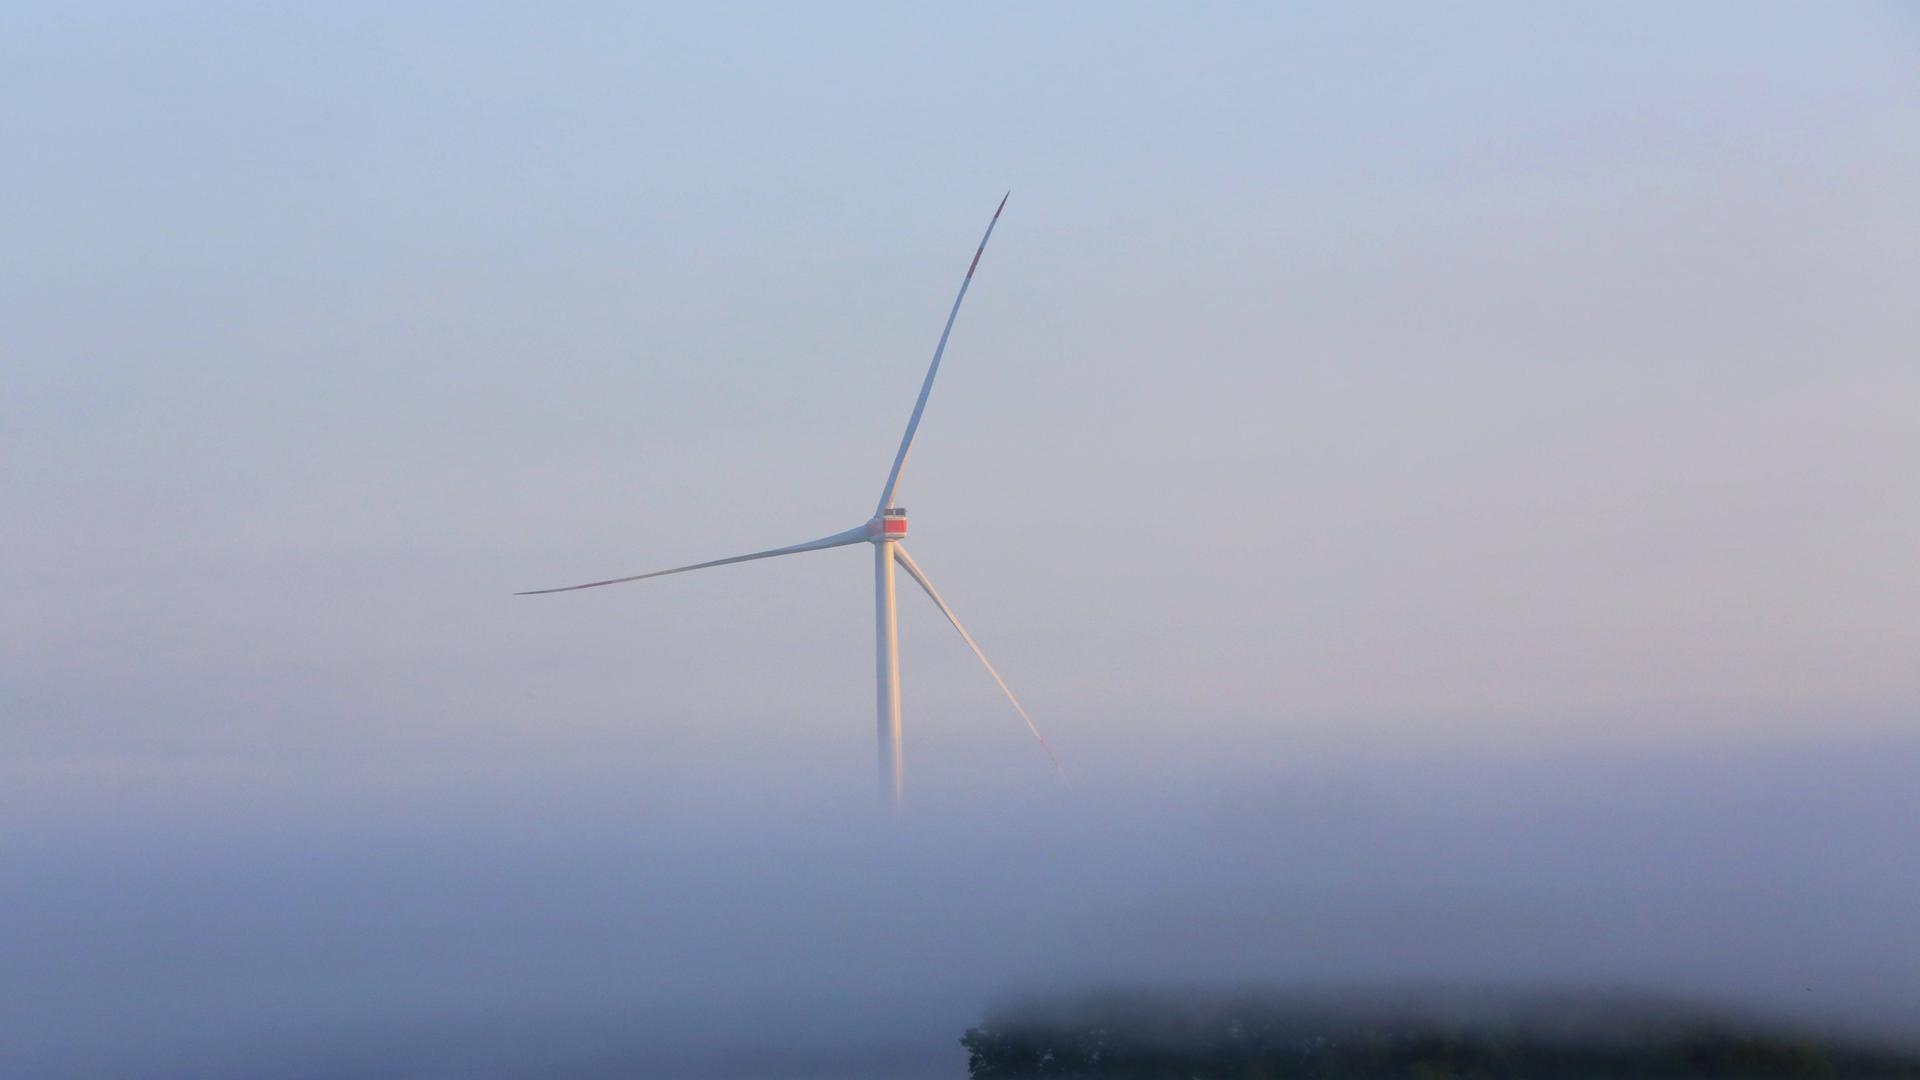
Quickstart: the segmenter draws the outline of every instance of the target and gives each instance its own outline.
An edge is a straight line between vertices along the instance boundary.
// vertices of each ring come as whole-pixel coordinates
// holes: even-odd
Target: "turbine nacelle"
[[[867,536],[873,543],[903,540],[909,530],[905,508],[889,507],[871,519],[866,525]]]

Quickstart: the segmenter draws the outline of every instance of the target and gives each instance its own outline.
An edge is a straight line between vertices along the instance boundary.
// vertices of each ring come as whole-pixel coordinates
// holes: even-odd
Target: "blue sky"
[[[1600,737],[1659,715],[1658,729],[1775,730],[1914,707],[1913,543],[1913,366],[1915,23],[1901,9],[1737,6],[1541,14],[1524,5],[1432,14],[1223,8],[1191,20],[1152,8],[929,13],[762,8],[712,12],[164,9],[13,13],[5,40],[13,255],[7,266],[8,690],[27,753],[362,751],[469,737],[587,748],[631,728],[724,728],[734,738],[864,738],[865,575],[843,551],[600,595],[506,602],[504,591],[788,543],[855,523],[876,486],[973,237],[1002,189],[1016,192],[963,319],[905,489],[922,561],[1067,742],[1158,729],[1166,712],[1200,712],[1236,738],[1308,737],[1331,726],[1397,740],[1459,725]],[[928,612],[913,613],[908,663],[910,711],[956,740],[1003,719]],[[523,694],[566,721],[526,731]]]

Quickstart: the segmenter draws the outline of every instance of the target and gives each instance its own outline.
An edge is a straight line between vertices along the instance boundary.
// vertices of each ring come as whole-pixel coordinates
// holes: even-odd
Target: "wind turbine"
[[[811,541],[647,573],[551,589],[532,590],[515,595],[540,595],[594,588],[731,564],[863,543],[872,544],[875,555],[876,647],[878,761],[881,796],[891,808],[898,810],[904,783],[896,593],[896,563],[925,591],[985,667],[1059,772],[1059,762],[1020,702],[923,571],[902,544],[907,533],[906,511],[895,504],[900,477],[925,409],[952,329],[981,257],[1008,198],[1003,196],[968,268],[943,329],[873,516],[860,526]]]

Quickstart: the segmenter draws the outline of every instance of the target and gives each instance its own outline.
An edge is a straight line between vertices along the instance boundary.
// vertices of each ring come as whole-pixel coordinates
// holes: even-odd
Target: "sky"
[[[951,1076],[958,1033],[999,989],[1093,979],[1524,977],[1650,983],[1883,1026],[1920,1004],[1912,776],[1920,711],[1920,366],[1920,20],[1904,5],[1345,6],[731,7],[328,5],[324,10],[209,4],[15,7],[1,14],[0,441],[0,948],[0,990],[39,1075],[150,1075],[316,1059],[474,1072],[449,1046],[610,1046],[602,1060],[744,1074],[773,1062]],[[922,597],[901,596],[909,812],[897,826],[873,821],[871,576],[865,549],[834,550],[562,597],[509,594],[794,543],[857,525],[870,513],[951,297],[992,208],[1009,188],[902,482],[913,552],[1022,698],[1076,780],[1064,790],[986,675]],[[758,1058],[723,1033],[730,1010],[754,1010],[778,1036]],[[885,1037],[852,1018],[900,1011]]]

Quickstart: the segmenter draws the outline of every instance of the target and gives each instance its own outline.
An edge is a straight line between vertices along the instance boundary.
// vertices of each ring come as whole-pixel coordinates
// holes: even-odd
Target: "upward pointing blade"
[[[813,541],[747,554],[637,575],[562,587],[521,592],[514,595],[536,595],[578,590],[651,578],[706,568],[846,545],[867,541],[868,537],[865,525]]]
[[[1065,780],[1067,773],[1017,698],[951,609],[942,598],[930,581],[899,543],[893,543],[892,547],[896,560],[923,589],[962,637],[1006,696],[1047,755],[1055,770]]]
[[[958,311],[970,285],[972,277],[1000,214],[1010,196],[1010,190],[997,208],[969,266],[940,337],[881,496],[876,513],[883,512],[893,504],[900,475],[921,419]]]

